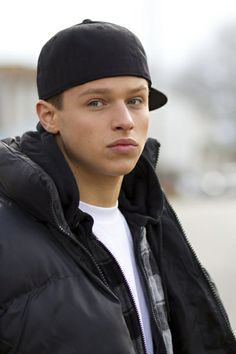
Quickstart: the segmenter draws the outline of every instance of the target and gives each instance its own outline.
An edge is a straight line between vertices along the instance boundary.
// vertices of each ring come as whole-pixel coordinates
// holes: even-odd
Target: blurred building
[[[27,67],[9,66],[0,67],[0,138],[2,138],[11,135],[18,135],[26,130],[34,128],[37,121],[34,109],[35,103],[37,97],[35,81],[35,70]]]
[[[169,102],[167,106],[151,113],[151,120],[150,135],[155,137],[161,142],[161,149],[159,165],[159,174],[164,188],[168,194],[177,194],[190,196],[225,197],[235,198],[236,194],[236,157],[235,150],[232,145],[220,144],[218,136],[227,140],[227,135],[219,121],[212,119],[208,111],[196,106],[187,94],[183,94],[174,88],[169,87],[167,91]]]

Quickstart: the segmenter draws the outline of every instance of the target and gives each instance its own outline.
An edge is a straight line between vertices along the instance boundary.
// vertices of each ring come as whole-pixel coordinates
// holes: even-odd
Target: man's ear
[[[57,115],[57,109],[50,103],[44,100],[39,100],[36,104],[36,111],[42,126],[47,131],[53,134],[57,134],[59,130],[58,128]]]

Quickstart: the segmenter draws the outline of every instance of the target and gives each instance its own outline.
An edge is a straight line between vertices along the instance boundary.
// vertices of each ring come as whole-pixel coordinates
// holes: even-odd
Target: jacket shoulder
[[[12,202],[2,197],[0,199],[0,284],[4,284],[0,293],[0,302],[2,305],[13,299],[23,293],[27,293],[36,287],[40,287],[44,283],[53,276],[60,276],[60,265],[62,262],[55,242],[53,241],[51,232],[47,225],[41,222]]]

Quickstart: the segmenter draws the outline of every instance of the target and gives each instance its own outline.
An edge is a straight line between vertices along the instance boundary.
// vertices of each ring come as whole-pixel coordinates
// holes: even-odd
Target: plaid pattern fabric
[[[173,354],[173,350],[171,333],[169,328],[166,314],[164,294],[163,290],[162,285],[160,274],[157,263],[154,258],[146,237],[146,229],[142,226],[140,237],[140,256],[144,275],[145,273],[146,283],[147,281],[150,296],[150,300],[155,322],[162,336],[165,346],[167,354]]]
[[[109,250],[107,250],[103,244],[95,238],[90,238],[90,250],[95,258],[109,286],[119,299],[121,304],[123,315],[128,328],[135,352],[138,354],[146,354],[140,322],[132,295],[121,269]],[[138,247],[140,260],[139,265],[143,268],[141,273],[145,275],[145,282],[148,288],[149,298],[155,323],[163,339],[167,354],[173,354],[171,334],[168,325],[165,308],[164,295],[159,270],[147,240],[145,227],[142,227],[139,237],[139,243]]]

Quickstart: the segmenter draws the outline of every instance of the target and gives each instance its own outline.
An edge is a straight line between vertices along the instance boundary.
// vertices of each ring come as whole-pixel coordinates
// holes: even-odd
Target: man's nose
[[[132,130],[134,126],[134,121],[131,113],[126,103],[118,103],[114,108],[112,124],[112,128],[118,130],[116,129],[125,130]]]

